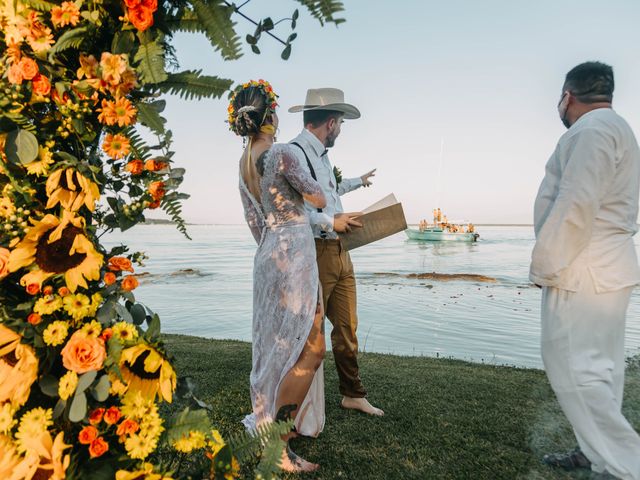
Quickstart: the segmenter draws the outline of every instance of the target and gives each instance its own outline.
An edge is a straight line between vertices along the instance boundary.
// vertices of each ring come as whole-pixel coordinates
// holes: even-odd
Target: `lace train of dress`
[[[298,360],[313,325],[318,300],[319,284],[314,239],[303,205],[302,193],[316,193],[321,189],[305,168],[301,166],[287,145],[274,145],[264,158],[264,171],[261,181],[261,204],[256,201],[240,175],[240,191],[247,222],[258,244],[254,260],[254,280],[252,343],[252,370],[250,379],[253,413],[244,418],[243,424],[250,431],[265,422],[273,421],[280,383]],[[296,429],[300,434],[315,437],[323,430],[325,417],[323,365],[317,371],[296,419]]]

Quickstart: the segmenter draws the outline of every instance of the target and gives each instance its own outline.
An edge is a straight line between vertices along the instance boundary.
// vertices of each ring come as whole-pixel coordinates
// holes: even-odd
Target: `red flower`
[[[129,9],[128,17],[130,22],[134,25],[134,27],[140,31],[144,31],[153,25],[153,11],[150,9],[140,4],[137,8]]]
[[[89,417],[89,421],[91,425],[96,425],[100,423],[102,421],[105,410],[104,408],[97,408],[90,413]]]
[[[78,441],[82,444],[91,444],[95,440],[98,435],[98,431],[95,427],[90,425],[85,427],[79,432],[78,437]]]

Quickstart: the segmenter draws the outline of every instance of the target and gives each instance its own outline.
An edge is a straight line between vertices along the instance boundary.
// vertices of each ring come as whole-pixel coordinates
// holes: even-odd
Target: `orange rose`
[[[98,435],[98,431],[95,427],[90,425],[91,426],[86,426],[79,432],[78,437],[78,441],[82,444],[91,444],[95,440]]]
[[[42,319],[40,315],[36,313],[31,313],[27,318],[28,323],[35,326],[41,323]]]
[[[126,291],[131,291],[138,287],[139,283],[137,279],[134,275],[129,275],[124,278],[121,285],[122,289]]]
[[[97,408],[90,413],[89,417],[89,421],[91,425],[96,425],[100,423],[102,421],[105,410],[104,408]]]
[[[149,192],[152,197],[155,201],[159,201],[164,197],[165,193],[165,187],[164,182],[160,181],[155,181],[157,182],[152,182],[149,186]]]
[[[140,5],[135,8],[129,9],[128,16],[129,20],[134,26],[134,27],[140,31],[144,31],[153,25],[153,11],[141,5]]]
[[[116,275],[112,272],[106,272],[104,276],[104,281],[107,286],[114,284],[116,280]]]
[[[154,159],[150,159],[145,162],[144,167],[147,170],[151,172],[156,172],[165,169],[168,165],[168,163],[166,162],[159,161]]]
[[[93,442],[92,441],[90,446],[89,451],[91,458],[95,458],[101,456],[108,451],[109,447],[108,443],[101,437],[97,437]]]
[[[43,295],[48,296],[53,294],[53,287],[51,286],[45,286],[42,290]]]
[[[126,167],[125,165],[125,170],[133,175],[138,175],[142,173],[144,169],[144,165],[145,165],[143,161],[139,159],[135,159],[127,163]]]
[[[109,269],[115,272],[120,271],[127,271],[132,273],[134,272],[131,261],[129,259],[122,257],[113,257],[109,259]]]
[[[121,436],[135,433],[140,429],[139,424],[135,421],[131,419],[125,419],[118,427],[116,432],[118,436]]]
[[[39,284],[35,283],[30,283],[32,284],[28,284],[26,288],[27,293],[31,295],[35,295],[39,293],[40,292],[40,288]]]
[[[4,248],[0,248],[0,280],[4,278],[9,275],[8,263],[10,252],[8,249]]]
[[[100,336],[101,339],[105,342],[106,342],[113,336],[113,332],[111,328],[105,328],[102,332]]]
[[[33,92],[37,94],[42,96],[46,96],[50,94],[51,88],[51,84],[48,78],[38,73],[33,79]]]
[[[79,374],[94,370],[100,370],[106,358],[106,352],[103,340],[99,338],[88,336],[82,331],[76,331],[71,337],[61,352],[64,367]]]
[[[127,7],[127,8],[131,9],[135,8],[139,6],[141,2],[141,0],[125,0],[125,4]]]
[[[21,69],[19,63],[15,63],[8,69],[8,79],[10,83],[20,85],[24,80]]]
[[[60,287],[58,291],[58,294],[62,297],[64,297],[70,294],[70,290],[66,287]]]
[[[22,77],[26,80],[32,80],[38,73],[38,66],[36,62],[32,59],[28,57],[23,57],[18,64],[22,73]]]
[[[157,0],[141,0],[141,5],[149,9],[153,12],[157,11],[158,4]]]
[[[150,203],[148,207],[150,209],[157,209],[160,205],[160,201],[158,200]]]
[[[116,424],[120,419],[122,415],[120,411],[117,407],[112,406],[106,411],[104,416],[104,420],[107,424],[112,425]]]

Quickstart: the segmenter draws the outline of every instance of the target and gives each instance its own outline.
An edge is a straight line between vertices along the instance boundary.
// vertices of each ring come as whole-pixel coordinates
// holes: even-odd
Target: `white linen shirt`
[[[623,118],[609,108],[599,108],[591,111],[580,117],[560,139],[554,152],[546,165],[546,173],[539,190],[534,206],[534,223],[536,239],[530,269],[530,279],[536,284],[577,292],[585,275],[591,275],[597,293],[617,290],[640,283],[640,270],[632,237],[637,231],[638,204],[640,187],[640,151],[632,130]]]
[[[321,232],[326,232],[325,238],[334,239],[339,237],[333,229],[333,220],[335,214],[344,212],[340,196],[362,186],[362,178],[343,179],[336,189],[337,181],[334,174],[332,166],[325,152],[325,148],[321,141],[312,133],[305,128],[291,143],[298,143],[305,151],[313,168],[328,204],[318,213],[317,208],[305,201],[305,208],[308,214],[314,237],[321,238]],[[307,161],[301,149],[293,145],[292,150],[304,168],[308,169]]]

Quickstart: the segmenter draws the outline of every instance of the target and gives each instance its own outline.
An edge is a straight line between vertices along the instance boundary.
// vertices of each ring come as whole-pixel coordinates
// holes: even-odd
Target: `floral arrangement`
[[[250,87],[254,87],[258,88],[265,98],[267,102],[267,107],[265,111],[265,118],[269,117],[275,113],[278,106],[277,100],[278,96],[273,89],[269,82],[262,79],[257,81],[253,80],[239,85],[233,90],[230,96],[230,102],[227,110],[228,116],[227,121],[229,125],[229,129],[233,131],[233,127],[235,124],[238,114],[235,104],[236,97],[239,92]]]
[[[186,381],[182,385],[160,338],[160,318],[137,300],[134,293],[139,284],[134,270],[146,257],[123,246],[107,249],[99,239],[113,229],[125,230],[143,221],[148,210],[162,209],[187,236],[180,203],[189,196],[178,191],[185,171],[174,166],[171,131],[166,129],[161,94],[170,93],[187,99],[220,98],[233,82],[193,70],[176,71],[179,66],[170,41],[174,31],[202,32],[225,60],[233,60],[242,54],[231,16],[240,9],[228,3],[199,0],[68,0],[0,0],[0,479],[66,479],[167,480],[182,476],[172,454],[190,454],[190,462],[201,465],[197,478],[232,479],[239,475],[241,461],[266,446],[262,456],[270,460],[261,471],[262,478],[269,478],[282,447],[278,439],[290,426],[275,426],[252,438],[240,436],[225,442],[203,409],[178,411],[170,420],[159,413],[161,404],[172,403],[180,394],[196,403]],[[302,2],[319,21],[334,21],[335,8],[324,13],[315,1]],[[273,28],[273,22],[259,22],[263,31]],[[142,138],[158,138],[152,144]]]

